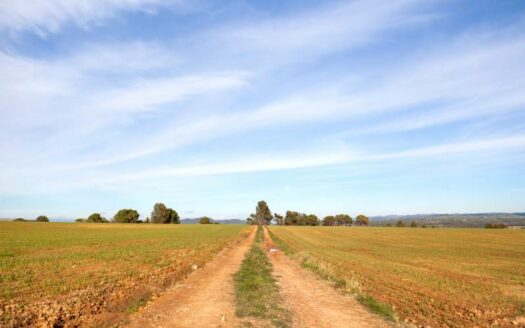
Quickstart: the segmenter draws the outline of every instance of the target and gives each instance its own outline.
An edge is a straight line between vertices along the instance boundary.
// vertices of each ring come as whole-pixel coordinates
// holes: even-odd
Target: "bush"
[[[486,229],[505,229],[507,226],[503,223],[487,223],[485,226]]]
[[[36,219],[36,222],[49,222],[49,220],[47,216],[45,216],[41,215],[42,216],[38,216]]]
[[[199,224],[211,224],[213,223],[212,219],[211,219],[208,217],[204,216],[199,219]]]
[[[400,220],[396,223],[396,227],[405,227],[405,223],[401,220]]]
[[[86,222],[86,219],[82,218],[78,218],[74,221],[77,223],[82,223]]]
[[[23,218],[17,218],[12,221],[19,222],[24,222],[28,221]]]
[[[121,209],[115,214],[113,218],[113,222],[122,223],[139,223],[138,219],[140,215],[139,214],[136,210],[132,209]]]
[[[412,221],[410,225],[410,227],[417,227],[418,226],[416,222],[414,221]]]

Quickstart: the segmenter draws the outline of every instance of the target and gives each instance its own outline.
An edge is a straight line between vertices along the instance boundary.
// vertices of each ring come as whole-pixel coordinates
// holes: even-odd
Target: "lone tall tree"
[[[267,204],[264,200],[260,200],[256,206],[256,210],[255,214],[251,214],[249,219],[251,219],[251,224],[263,225],[267,225],[271,223],[273,216]]]

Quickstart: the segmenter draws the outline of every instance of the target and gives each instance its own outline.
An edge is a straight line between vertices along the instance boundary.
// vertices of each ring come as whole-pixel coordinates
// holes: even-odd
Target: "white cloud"
[[[70,23],[74,24],[78,26],[85,27],[92,23],[114,16],[117,12],[127,10],[149,12],[153,12],[156,6],[176,3],[181,1],[173,0],[162,1],[158,0],[83,0],[79,1],[75,0],[34,0],[30,1],[8,0],[4,0],[0,2],[0,29],[13,33],[30,30],[42,35],[58,32],[63,25]]]
[[[309,149],[299,149],[259,154],[244,154],[233,157],[215,158],[212,163],[199,163],[195,162],[174,166],[160,165],[150,169],[134,171],[130,173],[110,171],[85,177],[79,177],[73,181],[68,181],[66,188],[78,188],[98,186],[102,187],[142,181],[181,177],[209,176],[308,168],[342,164],[363,164],[380,163],[411,160],[431,160],[435,163],[441,160],[446,162],[453,158],[464,158],[468,156],[471,161],[481,158],[492,159],[500,154],[517,153],[525,151],[525,135],[516,135],[508,137],[462,141],[409,149],[393,152],[387,152],[380,154],[354,151],[350,145],[327,146],[321,144]]]
[[[351,134],[336,135],[333,140],[345,139],[348,145],[343,150],[324,147],[300,155],[276,152],[272,156],[256,158],[241,154],[232,159],[214,158],[202,163],[192,162],[191,153],[185,161],[172,165],[160,155],[150,160],[155,169],[120,172],[118,164],[188,146],[202,145],[206,149],[206,142],[248,131],[262,136],[271,127],[296,127],[306,123],[344,122],[348,126],[354,126],[354,120],[359,121],[358,134],[394,132],[495,115],[504,111],[520,111],[525,105],[525,65],[525,38],[522,32],[509,35],[496,31],[490,36],[470,35],[468,43],[461,37],[427,47],[425,53],[415,52],[394,62],[386,61],[372,68],[344,67],[341,71],[319,80],[303,83],[289,67],[339,51],[373,44],[395,29],[414,23],[427,22],[435,17],[425,14],[418,1],[352,1],[328,6],[319,11],[295,14],[288,17],[263,19],[254,23],[226,25],[211,32],[190,34],[181,42],[160,45],[154,42],[139,42],[85,45],[64,56],[37,59],[0,51],[0,148],[11,156],[0,159],[2,170],[0,178],[4,185],[20,184],[18,191],[30,189],[33,179],[43,182],[37,188],[77,188],[159,177],[217,175],[322,166],[341,163],[429,157],[473,152],[523,149],[523,136],[490,139],[478,134],[471,139],[443,145],[433,145],[391,153],[384,150],[368,153],[348,150],[365,148],[351,142]],[[109,17],[119,10],[146,10],[157,1],[63,1],[35,2],[35,6],[10,1],[0,4],[0,30],[54,32],[65,24],[97,21]],[[401,119],[376,122],[381,114],[405,113]],[[148,115],[161,117],[152,125],[147,125],[142,119]],[[265,96],[267,89],[282,88],[285,92]],[[178,48],[190,39],[196,48]],[[268,149],[284,150],[281,144],[269,144]],[[217,95],[235,98],[239,101],[221,101]],[[306,65],[301,71],[316,70],[315,66]],[[304,143],[314,140],[304,133]]]
[[[194,75],[165,79],[158,79],[142,81],[126,87],[103,94],[100,100],[97,100],[93,107],[111,111],[148,111],[156,109],[161,105],[176,102],[195,95],[240,88],[246,85],[244,74],[239,72],[224,73],[201,75]]]
[[[525,86],[525,71],[520,62],[525,53],[522,35],[504,39],[494,38],[477,42],[472,39],[467,48],[459,44],[449,47],[447,55],[438,49],[422,58],[418,55],[394,67],[386,67],[370,81],[370,77],[363,73],[350,84],[336,81],[319,90],[296,93],[261,107],[216,113],[210,108],[204,114],[189,118],[175,118],[163,128],[150,135],[131,138],[127,142],[92,153],[79,164],[61,164],[60,168],[82,168],[114,164],[244,131],[256,131],[266,127],[293,125],[309,122],[348,120],[391,112],[402,112],[412,108],[412,112],[400,119],[378,124],[374,122],[354,128],[346,135],[387,133],[421,128],[468,119],[486,117],[505,111],[520,110],[525,104],[525,95],[521,92]],[[120,120],[120,113],[155,110],[164,104],[179,101],[188,97],[216,92],[237,90],[247,84],[246,78],[250,76],[243,72],[228,72],[224,73],[140,80],[136,83],[99,90],[88,97],[82,97],[81,104],[87,104],[86,116],[81,119],[90,122],[86,134],[109,125],[116,120]],[[425,111],[417,111],[418,107],[425,107]],[[75,134],[82,130],[74,126]],[[340,134],[332,137],[341,138],[346,134]],[[160,51],[160,58],[165,58],[164,52]],[[139,65],[134,70],[144,69]]]
[[[490,157],[501,152],[514,151],[522,151],[525,147],[525,135],[514,135],[516,136],[489,139],[475,140],[438,145],[437,145],[389,153],[366,156],[364,159],[371,160],[399,159],[408,158],[421,158],[450,156],[457,154],[464,154],[472,152],[486,151],[485,155]]]
[[[239,63],[251,64],[244,59],[257,58],[259,69],[280,67],[286,64],[296,64],[316,58],[322,55],[364,46],[377,41],[382,38],[381,33],[385,33],[410,26],[425,24],[435,20],[436,16],[428,13],[420,1],[410,0],[392,1],[370,0],[357,0],[353,1],[341,1],[321,5],[312,10],[300,12],[280,17],[269,17],[262,15],[263,19],[254,18],[248,23],[230,24],[216,29],[204,35],[204,40],[221,53],[233,56],[239,56]],[[430,4],[434,1],[428,1],[426,5]]]

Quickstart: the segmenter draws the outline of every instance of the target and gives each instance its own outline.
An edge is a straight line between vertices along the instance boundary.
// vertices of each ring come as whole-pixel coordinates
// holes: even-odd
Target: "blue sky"
[[[519,0],[485,1],[278,1],[42,0],[31,2],[3,0],[0,7],[0,217],[83,217],[98,211],[110,217],[120,208],[137,208],[144,219],[158,200],[177,210],[182,217],[246,218],[259,199],[266,199],[273,211],[299,210],[322,216],[339,212],[374,215],[389,214],[525,211],[525,3]]]

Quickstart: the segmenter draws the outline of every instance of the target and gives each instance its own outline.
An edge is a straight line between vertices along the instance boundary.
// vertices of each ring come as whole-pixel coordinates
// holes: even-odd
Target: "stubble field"
[[[88,319],[95,323],[99,320],[109,323],[112,319],[106,314],[133,312],[153,295],[160,292],[189,273],[192,265],[202,266],[226,245],[240,238],[248,229],[244,225],[157,225],[39,223],[17,222],[0,222],[0,326],[32,325],[41,322],[72,325],[84,322]]]
[[[278,244],[306,267],[323,277],[332,280],[337,287],[357,295],[360,300],[371,308],[388,315],[391,308],[398,320],[433,327],[511,326],[524,324],[525,306],[525,230],[444,229],[400,228],[318,227],[273,227],[269,229]]]

